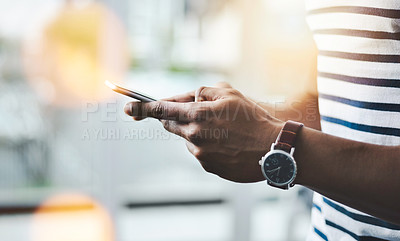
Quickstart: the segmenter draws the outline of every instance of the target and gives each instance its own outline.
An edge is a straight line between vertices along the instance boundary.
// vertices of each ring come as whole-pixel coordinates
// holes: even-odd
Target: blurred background
[[[122,108],[129,98],[112,93],[103,84],[106,79],[161,98],[189,91],[204,85],[211,85],[225,80],[247,95],[260,101],[279,102],[304,90],[313,71],[316,50],[305,22],[304,2],[300,0],[20,0],[13,1],[0,0],[0,233],[2,240],[13,241],[33,240],[116,241],[289,241],[304,240],[309,227],[310,192],[299,186],[288,192],[270,188],[264,183],[242,185],[225,181],[205,172],[187,150],[183,140],[166,132],[158,121],[149,120],[134,122],[123,114]]]

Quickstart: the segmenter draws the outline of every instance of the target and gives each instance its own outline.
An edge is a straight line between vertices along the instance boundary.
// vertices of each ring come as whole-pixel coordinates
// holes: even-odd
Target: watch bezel
[[[297,164],[293,156],[286,152],[282,150],[272,150],[268,152],[262,159],[261,165],[262,173],[266,179],[268,183],[271,183],[276,186],[283,187],[289,185],[293,184],[292,183],[295,179],[297,175]],[[277,154],[276,153],[284,154],[285,155],[290,158],[290,159],[294,165],[294,171],[292,176],[290,180],[284,183],[277,183],[274,181],[273,181],[266,175],[264,166],[265,164],[266,159],[273,154]]]

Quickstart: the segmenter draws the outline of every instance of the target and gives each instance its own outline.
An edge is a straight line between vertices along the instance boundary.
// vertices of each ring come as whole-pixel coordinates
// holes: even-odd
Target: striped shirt
[[[383,145],[400,145],[400,0],[306,0],[307,10],[307,21],[313,33],[319,51],[318,60],[318,81],[319,103],[322,131],[329,134],[362,142]],[[315,193],[312,214],[312,226],[308,236],[308,241],[322,240],[339,241],[356,240],[400,240],[400,227],[371,216]]]

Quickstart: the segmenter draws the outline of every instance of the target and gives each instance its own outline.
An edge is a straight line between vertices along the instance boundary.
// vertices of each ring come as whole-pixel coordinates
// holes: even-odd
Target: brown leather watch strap
[[[295,146],[295,142],[296,140],[297,134],[299,131],[303,126],[303,125],[304,124],[288,120],[285,124],[277,138],[274,149],[278,149],[290,153],[293,146],[294,147]]]

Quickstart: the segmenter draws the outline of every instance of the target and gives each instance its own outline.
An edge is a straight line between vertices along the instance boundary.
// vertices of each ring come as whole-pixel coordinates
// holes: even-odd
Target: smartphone
[[[147,95],[131,90],[121,87],[109,81],[105,81],[105,85],[106,85],[114,91],[121,94],[125,95],[138,100],[142,102],[150,102],[155,101],[157,100]]]

